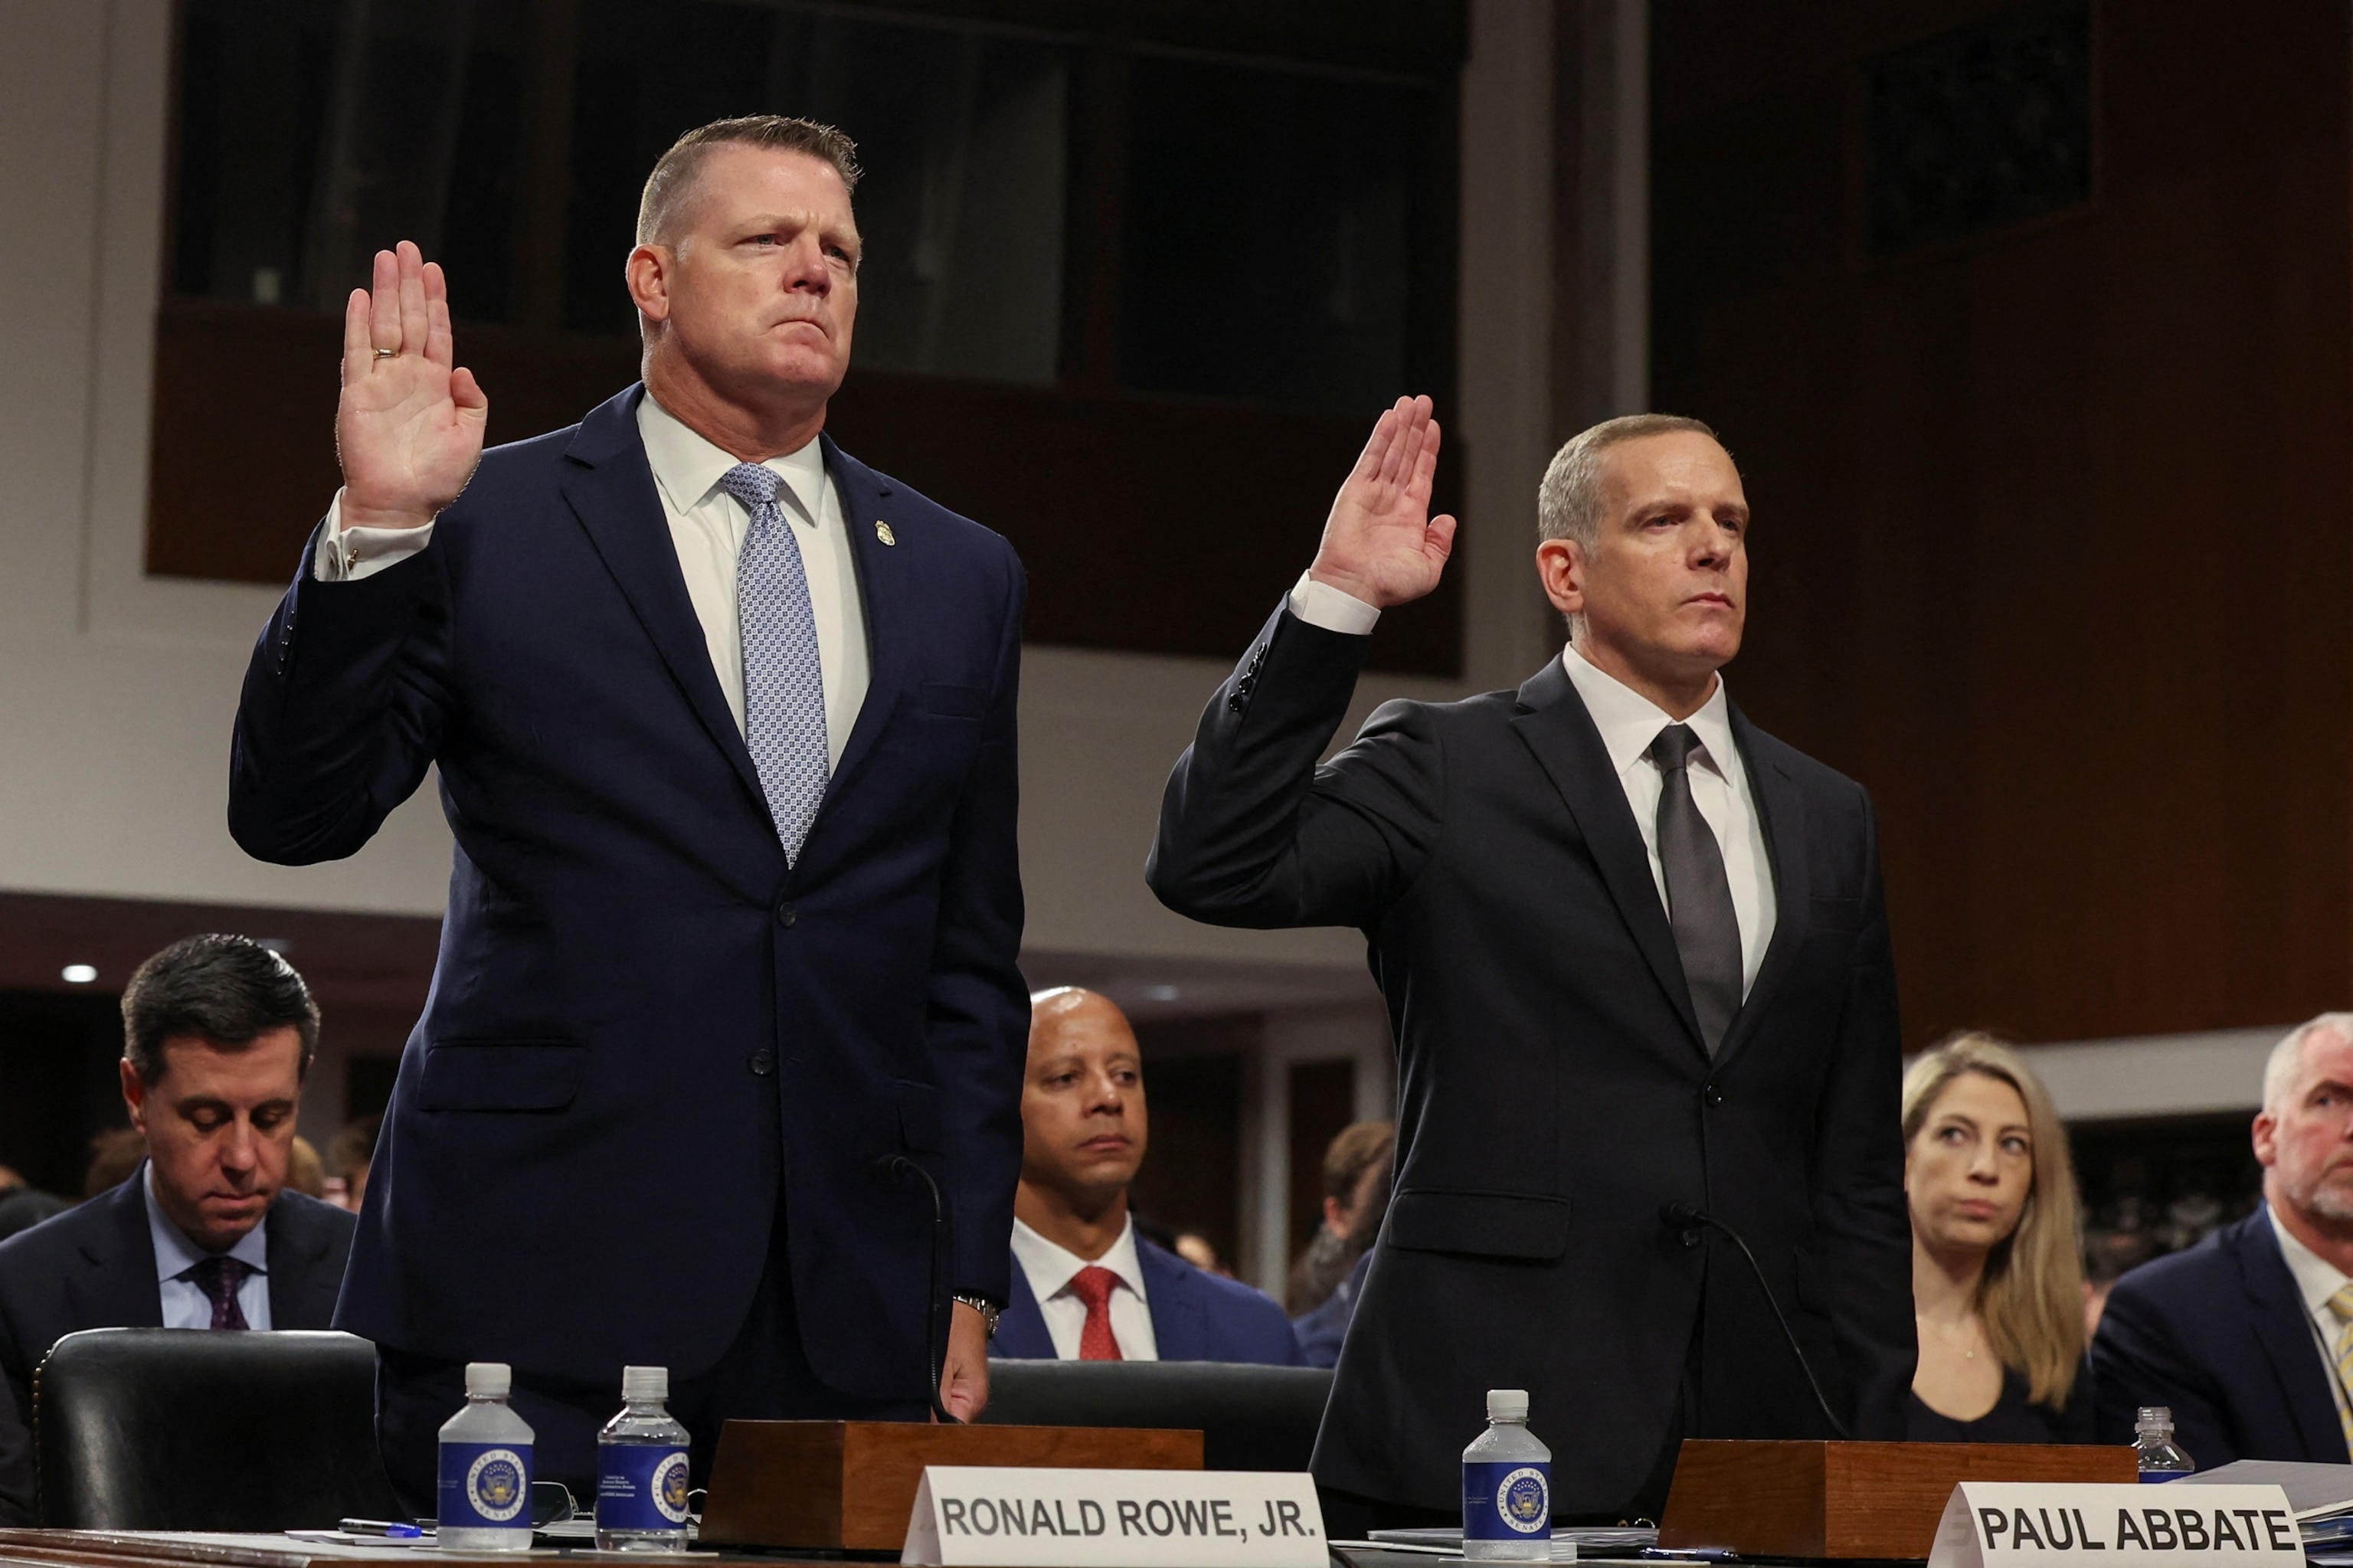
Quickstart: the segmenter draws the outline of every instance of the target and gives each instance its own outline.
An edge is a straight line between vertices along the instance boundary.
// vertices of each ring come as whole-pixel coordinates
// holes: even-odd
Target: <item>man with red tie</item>
[[[1101,994],[1060,987],[1034,995],[1022,1105],[1025,1154],[1014,1208],[1012,1289],[989,1351],[996,1357],[1101,1361],[1151,1360],[1303,1364],[1296,1339],[1278,1303],[1250,1287],[1202,1271],[1135,1234],[1127,1191],[1147,1151],[1148,1117],[1139,1044],[1124,1013]]]

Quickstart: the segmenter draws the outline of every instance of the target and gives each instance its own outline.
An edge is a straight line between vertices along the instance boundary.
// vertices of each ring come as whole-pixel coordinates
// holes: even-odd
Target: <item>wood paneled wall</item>
[[[1870,56],[2000,8],[1960,0],[1847,0],[1797,7],[1657,0],[1654,26],[1654,406],[1715,422],[1743,467],[1757,521],[1750,642],[1728,679],[1759,724],[1863,781],[1877,799],[1910,1042],[1974,1024],[2040,1040],[2281,1022],[2353,1001],[2353,166],[2348,9],[2321,0],[2284,0],[2253,10],[2215,0],[2105,0],[2094,8],[2096,184],[2089,207],[1890,260],[1860,247],[1862,72]]]

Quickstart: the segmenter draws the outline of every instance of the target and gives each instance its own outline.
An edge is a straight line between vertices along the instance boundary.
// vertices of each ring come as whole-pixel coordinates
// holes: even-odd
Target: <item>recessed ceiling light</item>
[[[66,982],[73,984],[87,984],[95,981],[98,976],[98,969],[93,966],[83,962],[66,965],[61,971],[61,977]]]
[[[1145,987],[1143,993],[1145,1000],[1159,1002],[1174,1001],[1180,999],[1182,993],[1179,987],[1170,984],[1155,984]]]

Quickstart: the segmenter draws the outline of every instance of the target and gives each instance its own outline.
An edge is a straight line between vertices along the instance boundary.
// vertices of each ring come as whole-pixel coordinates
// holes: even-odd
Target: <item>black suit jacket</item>
[[[1438,1510],[1458,1501],[1460,1448],[1482,1430],[1488,1388],[1528,1387],[1534,1428],[1554,1449],[1559,1511],[1618,1509],[1638,1491],[1668,1435],[1694,1331],[1703,1330],[1698,1436],[1788,1439],[1829,1436],[1797,1362],[1738,1253],[1715,1236],[1668,1229],[1660,1209],[1674,1200],[1701,1205],[1746,1236],[1831,1402],[1858,1437],[1900,1438],[1915,1355],[1898,1110],[1901,1048],[1872,809],[1862,788],[1731,716],[1765,826],[1777,893],[1777,928],[1746,1002],[1714,1062],[1706,1054],[1639,830],[1597,730],[1557,659],[1519,688],[1451,704],[1388,703],[1329,765],[1315,765],[1351,698],[1367,640],[1315,629],[1280,610],[1210,706],[1168,787],[1147,878],[1166,904],[1198,919],[1255,927],[1359,926],[1389,1007],[1400,1065],[1397,1188],[1348,1336],[1314,1462],[1319,1481],[1349,1492]]]
[[[0,1400],[0,1522],[35,1523],[35,1477],[31,1447],[33,1373],[56,1340],[69,1333],[100,1327],[162,1327],[162,1304],[143,1192],[144,1164],[129,1181],[74,1209],[0,1244],[0,1374],[5,1374],[7,1397]],[[271,1324],[275,1330],[322,1330],[330,1325],[356,1222],[349,1213],[290,1191],[282,1191],[265,1219]]]
[[[2191,1249],[2147,1264],[2121,1278],[2112,1290],[2092,1348],[2100,1441],[2130,1444],[2138,1406],[2165,1405],[2172,1409],[2178,1440],[2202,1471],[2242,1458],[2347,1464],[2348,1446],[2314,1331],[2263,1206],[2220,1231]]]

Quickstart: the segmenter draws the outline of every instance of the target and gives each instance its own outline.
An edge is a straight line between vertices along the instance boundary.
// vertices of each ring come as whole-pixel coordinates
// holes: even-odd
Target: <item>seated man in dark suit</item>
[[[2263,1170],[2263,1204],[2190,1249],[2137,1268],[2116,1282],[2092,1346],[2100,1441],[2129,1443],[2138,1406],[2170,1406],[2178,1440],[2202,1471],[2241,1458],[2347,1464],[2353,1420],[2345,1394],[2346,1372],[2353,1367],[2353,1013],[2328,1013],[2298,1026],[2274,1048],[2264,1076],[2263,1107],[2253,1123],[2253,1149]]]
[[[0,1244],[0,1369],[8,1386],[0,1402],[0,1523],[34,1523],[36,1506],[31,1441],[31,1376],[57,1339],[100,1327],[288,1330],[329,1327],[355,1223],[350,1213],[282,1189],[303,1079],[316,1045],[319,1013],[299,975],[279,956],[241,937],[199,936],[174,944],[139,968],[121,999],[127,1035],[121,1083],[132,1122],[145,1134],[149,1156],[131,1179],[69,1213]]]
[[[1035,995],[1023,1097],[1024,1155],[1015,1205],[1011,1291],[990,1350],[998,1358],[1198,1361],[1301,1364],[1300,1348],[1278,1303],[1248,1286],[1201,1270],[1138,1235],[1128,1213],[1128,1189],[1147,1150],[1148,1119],[1139,1046],[1124,1016],[1106,998],[1081,989],[1060,988]]]

